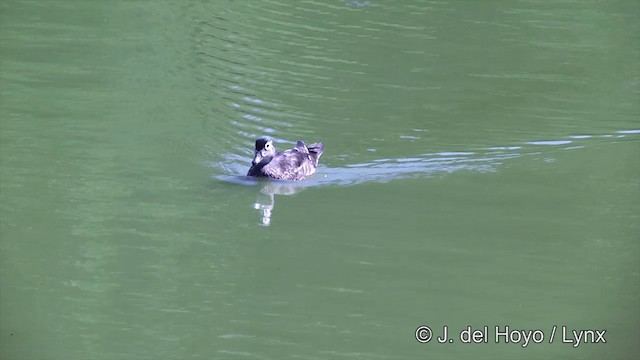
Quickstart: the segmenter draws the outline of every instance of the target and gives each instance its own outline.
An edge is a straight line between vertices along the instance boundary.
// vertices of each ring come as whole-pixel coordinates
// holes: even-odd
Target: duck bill
[[[254,155],[254,157],[252,163],[254,166],[258,164],[262,161],[262,156],[260,152],[256,151]]]

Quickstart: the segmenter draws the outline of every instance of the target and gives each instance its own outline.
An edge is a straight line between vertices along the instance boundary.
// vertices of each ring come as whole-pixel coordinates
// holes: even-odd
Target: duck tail
[[[321,143],[314,143],[307,146],[307,147],[309,151],[309,155],[313,160],[316,166],[317,166],[319,159],[322,154],[324,150],[324,145]]]

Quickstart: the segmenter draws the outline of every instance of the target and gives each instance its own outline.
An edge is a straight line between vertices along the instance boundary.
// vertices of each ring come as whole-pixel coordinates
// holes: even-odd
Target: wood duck
[[[303,180],[315,173],[318,165],[318,161],[324,150],[324,145],[320,143],[311,144],[307,147],[302,141],[297,141],[296,145],[291,149],[280,152],[277,152],[271,139],[262,137],[256,140],[254,156],[251,167],[246,176],[257,177],[266,177],[276,179],[298,181]]]

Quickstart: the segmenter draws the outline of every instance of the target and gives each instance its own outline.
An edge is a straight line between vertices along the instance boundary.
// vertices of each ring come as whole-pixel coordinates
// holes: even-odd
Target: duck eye
[[[271,146],[271,144],[270,143],[266,143],[265,148],[266,149],[268,150]]]

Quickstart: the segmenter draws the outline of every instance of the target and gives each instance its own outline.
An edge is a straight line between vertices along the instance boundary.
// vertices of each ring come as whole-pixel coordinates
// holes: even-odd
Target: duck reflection
[[[275,195],[293,195],[299,192],[305,188],[304,186],[294,183],[283,181],[272,180],[270,181],[260,181],[261,189],[255,202],[253,207],[261,213],[261,225],[268,226],[271,224],[271,219],[275,204]]]

